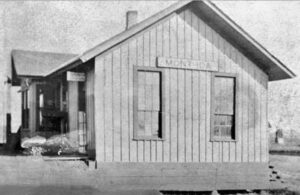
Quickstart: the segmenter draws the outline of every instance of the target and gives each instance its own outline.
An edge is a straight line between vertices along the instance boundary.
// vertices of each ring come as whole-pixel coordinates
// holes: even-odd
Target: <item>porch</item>
[[[72,72],[68,72],[58,76],[50,78],[45,78],[45,73],[49,71],[68,59],[75,56],[71,54],[63,54],[17,50],[12,51],[12,63],[13,75],[12,82],[13,86],[20,86],[17,96],[21,96],[20,100],[21,108],[20,112],[21,118],[20,139],[28,138],[30,139],[39,136],[47,140],[56,139],[60,137],[69,143],[76,151],[71,155],[85,155],[91,158],[95,157],[93,119],[93,80],[90,76],[89,70],[91,65],[86,66],[82,69],[77,69]]]

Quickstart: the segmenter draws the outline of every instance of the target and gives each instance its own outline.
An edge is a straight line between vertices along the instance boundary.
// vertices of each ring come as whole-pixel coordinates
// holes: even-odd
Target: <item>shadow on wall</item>
[[[18,195],[20,194],[41,195],[41,194],[46,195],[63,195],[67,194],[78,195],[160,195],[162,194],[158,191],[154,190],[122,190],[124,191],[118,190],[113,190],[101,191],[95,188],[88,186],[65,186],[61,185],[61,186],[57,185],[53,186],[46,185],[44,186],[0,186],[0,194]]]

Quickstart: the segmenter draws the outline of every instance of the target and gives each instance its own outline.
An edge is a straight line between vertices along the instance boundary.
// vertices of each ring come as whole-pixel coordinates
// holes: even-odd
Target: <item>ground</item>
[[[275,136],[270,136],[270,163],[276,168],[288,187],[289,191],[294,193],[296,194],[300,194],[300,138],[296,137],[291,137],[289,138],[285,137],[285,141],[284,145],[276,144],[274,140],[275,140]]]
[[[12,156],[2,156],[0,164],[0,194],[25,195],[37,195],[41,194],[48,195],[64,195],[62,194],[87,195],[105,195],[109,194],[112,195],[120,194],[122,193],[112,192],[109,193],[100,191],[97,185],[99,181],[98,175],[92,170],[82,161],[45,161],[40,157]],[[270,155],[270,159],[271,163],[279,172],[288,187],[289,193],[286,191],[278,194],[300,194],[300,156],[280,155]],[[134,194],[142,194],[139,192],[135,192],[124,192],[123,194],[129,195]],[[149,194],[157,194],[154,192],[146,192]],[[271,193],[275,195],[279,193]]]
[[[100,190],[98,185],[100,181],[96,171],[90,168],[82,161],[46,161],[41,157],[23,156],[19,154],[16,156],[7,154],[0,151],[0,156],[2,153],[0,164],[0,194],[19,195],[37,195],[41,194],[46,195],[62,195],[66,194],[79,195],[114,195],[121,194],[128,195],[141,194],[141,191],[136,192],[130,191],[126,191],[122,193],[118,192],[104,192]],[[278,192],[272,192],[271,194],[281,195],[288,194],[293,195],[300,194],[300,155],[297,154],[293,155],[281,151],[288,150],[283,146],[272,146],[274,147],[281,148],[280,152],[277,151],[278,154],[274,154],[270,155],[270,162],[278,171],[288,188],[288,190]],[[149,191],[145,194],[157,194],[157,192]],[[297,146],[300,142],[295,142]]]
[[[293,192],[296,194],[300,194],[300,156],[282,155],[270,155],[270,161],[273,166],[279,171],[279,174],[282,178],[287,186],[289,191]]]

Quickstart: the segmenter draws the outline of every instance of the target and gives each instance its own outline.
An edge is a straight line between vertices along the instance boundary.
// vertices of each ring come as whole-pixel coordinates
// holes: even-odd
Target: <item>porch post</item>
[[[70,140],[74,143],[77,148],[78,146],[78,98],[78,82],[76,81],[69,81],[68,84],[68,116],[69,126]]]
[[[33,81],[30,85],[28,94],[29,106],[29,127],[31,136],[34,136],[36,131],[38,131],[37,124],[38,124],[37,117],[37,84],[34,82]]]

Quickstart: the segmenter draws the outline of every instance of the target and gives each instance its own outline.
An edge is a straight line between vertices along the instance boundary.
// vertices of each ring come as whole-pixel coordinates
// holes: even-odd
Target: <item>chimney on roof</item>
[[[130,10],[132,11],[127,11],[126,16],[126,30],[130,28],[136,24],[137,22],[137,18],[138,12],[135,10]]]

